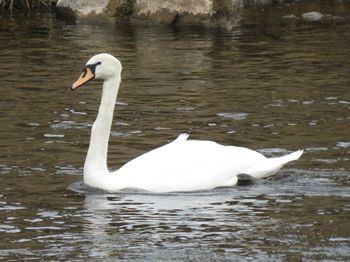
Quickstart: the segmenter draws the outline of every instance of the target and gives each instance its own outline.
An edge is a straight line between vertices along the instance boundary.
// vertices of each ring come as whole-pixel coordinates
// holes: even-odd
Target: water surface
[[[212,29],[179,29],[115,26],[69,25],[52,17],[39,16],[14,22],[2,19],[0,62],[1,81],[0,114],[0,259],[8,261],[28,260],[61,261],[113,261],[117,260],[148,261],[202,261],[206,260],[239,261],[294,261],[299,260],[344,261],[350,259],[349,127],[350,97],[349,89],[350,49],[350,26],[346,21],[330,23],[294,23],[281,18],[277,24],[263,17],[264,24],[244,17],[238,26],[229,31]],[[155,194],[128,191],[115,194],[87,193],[79,194],[66,190],[69,185],[82,179],[82,168],[89,141],[89,132],[96,115],[100,97],[100,82],[92,83],[72,93],[69,88],[88,58],[99,52],[109,52],[117,56],[123,64],[123,79],[116,107],[109,152],[109,167],[114,170],[135,156],[172,140],[181,132],[189,132],[192,138],[214,140],[221,143],[249,147],[270,156],[281,155],[303,147],[306,152],[300,160],[287,166],[272,179],[263,180],[253,185],[188,193]]]

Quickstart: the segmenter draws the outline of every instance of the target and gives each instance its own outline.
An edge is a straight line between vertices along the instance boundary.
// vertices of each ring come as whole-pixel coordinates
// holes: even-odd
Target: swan
[[[243,174],[256,178],[263,178],[273,175],[282,167],[289,162],[298,159],[303,153],[303,149],[284,156],[275,158],[267,158],[258,152],[246,148],[233,146],[225,146],[211,141],[193,140],[188,140],[188,134],[180,134],[174,141],[141,155],[130,161],[114,172],[110,172],[107,167],[107,152],[115,104],[121,80],[122,65],[118,59],[107,53],[94,55],[87,63],[80,76],[73,84],[71,89],[74,90],[94,79],[103,79],[103,85],[101,101],[97,116],[91,130],[90,143],[84,165],[83,176],[84,183],[89,186],[113,192],[128,188],[134,188],[159,193],[169,192],[205,190],[219,187],[234,186],[238,180],[238,175]]]

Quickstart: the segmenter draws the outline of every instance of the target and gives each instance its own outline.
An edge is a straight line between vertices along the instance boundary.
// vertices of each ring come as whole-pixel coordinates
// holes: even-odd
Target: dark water
[[[69,25],[50,17],[40,16],[13,21],[3,18],[0,34],[0,120],[0,261],[114,261],[119,260],[142,261],[298,261],[302,260],[345,261],[350,259],[350,156],[350,90],[350,25],[344,10],[339,10],[337,19],[314,23],[287,20],[268,9],[259,19],[253,20],[255,9],[243,17],[239,25],[231,30],[179,29],[115,26]],[[109,52],[120,58],[124,66],[123,79],[115,114],[109,153],[109,167],[114,170],[133,157],[173,139],[181,132],[189,132],[192,138],[214,140],[221,143],[250,147],[270,156],[281,155],[300,148],[307,150],[302,158],[286,167],[273,178],[252,185],[190,193],[152,194],[131,191],[112,195],[95,193],[79,194],[66,190],[69,185],[82,179],[82,167],[88,145],[90,128],[96,116],[101,91],[99,82],[92,83],[73,93],[69,88],[90,56],[103,51]],[[271,22],[271,13],[277,19]]]

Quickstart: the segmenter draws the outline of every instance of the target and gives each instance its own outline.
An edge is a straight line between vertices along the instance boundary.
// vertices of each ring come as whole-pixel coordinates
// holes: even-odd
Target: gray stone
[[[78,20],[90,22],[104,22],[114,20],[107,14],[106,14],[105,10],[110,0],[96,0],[92,1],[88,0],[58,0],[56,6],[56,11],[58,16],[65,19],[70,20]]]
[[[59,16],[65,18],[81,19],[86,20],[87,17],[100,16],[104,16],[118,20],[126,20],[138,23],[146,23],[172,25],[204,25],[208,26],[217,25],[231,25],[237,12],[238,7],[242,5],[242,0],[152,0],[97,0],[93,1],[85,0],[58,0],[57,5],[57,11]]]
[[[136,0],[133,16],[133,18],[147,20],[152,23],[169,24],[179,24],[181,18],[181,23],[194,24],[202,24],[207,22],[206,20],[211,17],[213,12],[211,0],[199,0],[195,1],[181,0],[170,0],[158,1],[140,0]]]
[[[158,1],[140,0],[136,0],[135,7],[136,15],[154,15],[164,10],[171,13],[179,13],[181,14],[186,13],[194,15],[212,15],[213,10],[212,7],[212,0],[199,0],[195,1],[181,0],[168,0]]]
[[[232,22],[237,10],[241,3],[241,0],[198,0],[194,1],[184,0],[162,0],[157,1],[141,0],[136,0],[132,17],[134,19],[139,19],[146,20],[152,23],[168,24],[175,25],[194,25],[217,26],[218,24],[226,26]]]
[[[302,16],[302,20],[303,19],[307,21],[310,21],[315,22],[313,21],[318,21],[324,18],[324,15],[318,12],[314,11],[310,12],[308,12],[303,14]]]
[[[82,15],[97,14],[101,14],[104,10],[109,2],[109,0],[96,0],[92,1],[88,0],[73,0],[75,1],[69,0],[58,0],[57,5],[55,5],[59,8],[68,8],[75,12],[79,13]]]
[[[288,14],[290,15],[284,15],[283,18],[286,19],[298,19],[298,17],[293,14]]]

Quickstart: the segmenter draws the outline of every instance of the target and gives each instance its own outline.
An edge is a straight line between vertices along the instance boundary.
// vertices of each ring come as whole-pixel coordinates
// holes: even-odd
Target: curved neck
[[[84,175],[92,175],[101,172],[105,173],[106,171],[108,174],[107,161],[108,143],[110,135],[114,109],[117,96],[121,79],[120,80],[120,75],[117,75],[104,81],[101,102],[98,113],[97,117],[93,125],[91,132],[90,144],[85,162],[84,169]]]

